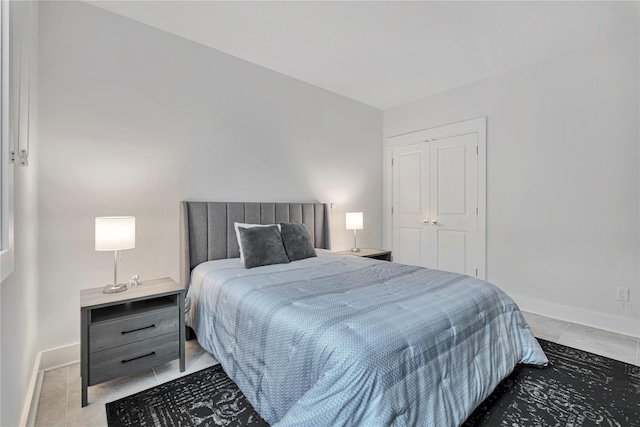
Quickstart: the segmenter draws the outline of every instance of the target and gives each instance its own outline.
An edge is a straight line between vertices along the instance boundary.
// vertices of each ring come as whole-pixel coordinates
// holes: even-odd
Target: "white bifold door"
[[[478,184],[478,133],[469,133],[392,147],[392,225],[393,259],[397,262],[477,276],[479,267],[484,273],[484,249],[479,247]]]

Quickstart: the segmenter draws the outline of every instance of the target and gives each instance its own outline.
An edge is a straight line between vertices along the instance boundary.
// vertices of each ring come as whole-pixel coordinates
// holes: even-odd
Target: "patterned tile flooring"
[[[79,364],[69,366],[45,372],[36,419],[36,426],[106,426],[105,403],[127,396],[159,384],[216,364],[218,362],[193,340],[186,343],[186,370],[183,374],[179,372],[177,360],[148,370],[143,372],[90,387],[88,393],[89,405],[81,409],[80,398],[81,382]],[[537,337],[640,366],[640,339],[575,324],[529,313],[524,313],[529,324]]]

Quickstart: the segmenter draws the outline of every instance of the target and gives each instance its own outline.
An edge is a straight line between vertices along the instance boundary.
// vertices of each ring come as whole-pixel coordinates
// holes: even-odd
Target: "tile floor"
[[[185,351],[186,355],[186,370],[182,374],[179,370],[179,361],[175,360],[166,364],[155,367],[139,373],[92,386],[88,388],[88,398],[89,404],[85,407],[81,408],[81,381],[79,364],[75,364],[65,367],[45,372],[42,387],[35,425],[39,427],[78,426],[78,427],[107,426],[105,404],[179,377],[208,367],[218,363],[213,357],[199,346],[196,340],[186,341]]]
[[[186,370],[183,374],[179,372],[177,360],[144,372],[90,387],[88,393],[89,405],[81,409],[80,394],[81,382],[79,364],[74,365],[45,372],[36,419],[36,426],[79,426],[83,427],[96,426],[106,426],[105,403],[121,398],[176,378],[216,364],[216,360],[199,346],[194,339],[186,344]],[[630,337],[533,314],[524,313],[526,319],[537,337],[640,366],[640,339]]]

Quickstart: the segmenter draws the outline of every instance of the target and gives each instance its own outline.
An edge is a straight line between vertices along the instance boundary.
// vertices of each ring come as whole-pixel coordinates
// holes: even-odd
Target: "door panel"
[[[398,211],[404,213],[420,213],[422,209],[422,200],[421,196],[424,192],[422,187],[424,186],[422,175],[422,166],[424,162],[424,152],[417,151],[406,153],[399,153],[397,158],[398,166]]]
[[[399,227],[397,235],[398,239],[397,252],[394,252],[394,261],[405,264],[421,266],[422,262],[421,255],[424,249],[422,244],[423,238],[423,230],[420,228]]]
[[[393,148],[392,197],[393,219],[393,258],[395,262],[413,265],[424,266],[429,262],[430,250],[428,222],[424,223],[428,219],[429,201],[429,183],[427,175],[429,166],[429,151],[427,142]]]
[[[436,232],[437,259],[434,268],[441,270],[464,273],[467,269],[467,255],[468,251],[467,244],[467,232],[462,230],[447,230],[437,229]]]
[[[477,242],[478,226],[476,210],[477,206],[477,134],[473,133],[434,140],[430,142],[430,187],[431,227],[435,236],[431,238],[431,254],[430,265],[434,268],[475,276],[477,253]]]
[[[466,162],[467,158],[467,147],[464,145],[448,146],[435,143],[435,148],[436,160],[434,163],[436,169],[433,174],[437,181],[437,215],[465,215],[467,212],[467,190],[466,186],[467,176],[467,166]]]

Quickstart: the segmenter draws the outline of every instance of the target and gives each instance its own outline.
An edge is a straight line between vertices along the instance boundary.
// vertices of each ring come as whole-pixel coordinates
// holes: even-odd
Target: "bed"
[[[222,367],[264,419],[273,426],[458,426],[519,363],[545,365],[548,361],[515,303],[495,286],[469,276],[335,253],[326,250],[329,246],[327,207],[318,203],[256,203],[182,202],[182,279],[187,289],[186,323],[195,330],[199,343],[221,363]],[[246,269],[238,259],[239,251],[233,222],[261,224],[305,223],[318,256],[293,262]]]

